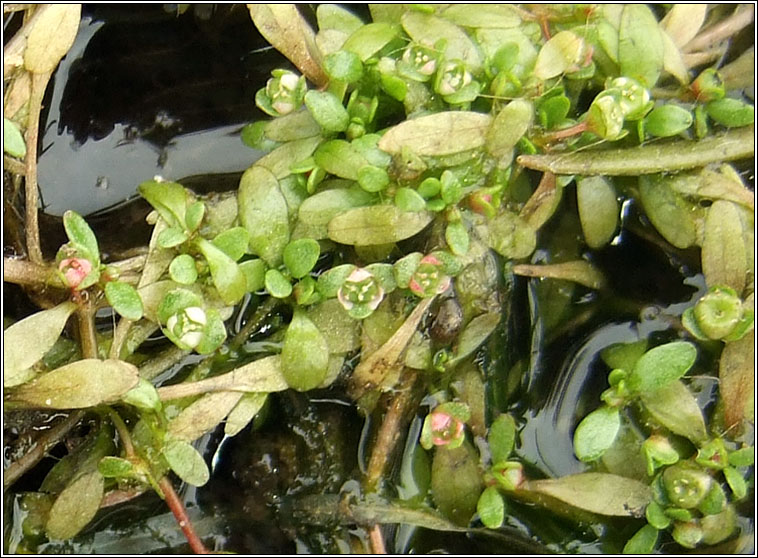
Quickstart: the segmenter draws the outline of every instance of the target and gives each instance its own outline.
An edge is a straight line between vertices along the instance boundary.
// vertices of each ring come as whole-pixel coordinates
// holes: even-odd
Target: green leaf
[[[265,273],[264,280],[264,284],[267,291],[275,298],[287,298],[292,292],[292,286],[290,280],[286,277],[277,269],[270,269]]]
[[[531,102],[523,99],[516,99],[505,106],[492,121],[487,131],[486,138],[486,148],[490,155],[499,160],[509,154],[526,132],[532,123],[534,111]]]
[[[348,10],[340,6],[332,4],[320,4],[316,9],[316,15],[319,30],[334,29],[350,34],[364,25],[362,20],[357,16]]]
[[[723,470],[726,481],[733,493],[734,497],[739,501],[747,495],[747,484],[742,474],[736,469],[732,467],[728,467]]]
[[[480,496],[477,505],[477,512],[482,522],[487,528],[496,529],[500,527],[504,521],[505,509],[505,503],[502,496],[496,487],[490,486],[485,489]]]
[[[419,252],[413,252],[397,260],[393,266],[397,285],[401,288],[408,288],[411,277],[415,272],[420,262],[424,255]]]
[[[307,316],[323,335],[329,347],[330,354],[344,354],[361,347],[359,322],[351,318],[336,298],[331,298],[311,307],[308,311]]]
[[[418,212],[423,211],[426,207],[426,201],[413,189],[407,187],[397,188],[395,193],[394,202],[397,207],[404,211],[411,212]]]
[[[206,206],[204,202],[200,201],[196,201],[188,206],[185,213],[185,219],[187,227],[189,231],[195,231],[200,225],[205,214]]]
[[[196,263],[193,257],[188,254],[180,254],[174,258],[169,266],[169,273],[172,279],[178,283],[186,285],[194,284],[198,276]]]
[[[267,270],[265,262],[259,258],[242,262],[238,264],[246,279],[246,291],[249,292],[254,293],[264,288],[265,284],[265,274]]]
[[[645,131],[650,134],[657,137],[670,137],[681,133],[688,129],[693,123],[693,116],[691,112],[679,106],[671,104],[655,107],[644,119],[645,127]]]
[[[449,223],[445,231],[445,239],[452,253],[459,256],[465,256],[468,251],[470,242],[467,230],[462,221]]]
[[[276,118],[266,123],[263,129],[263,133],[266,139],[276,142],[289,142],[321,135],[321,128],[306,108],[289,114],[285,116]]]
[[[708,436],[702,411],[696,399],[687,387],[680,380],[675,380],[652,392],[644,392],[640,394],[641,400],[652,417],[674,433],[685,437],[698,444],[707,440]]]
[[[600,176],[577,178],[576,184],[578,208],[582,230],[585,240],[590,248],[597,249],[608,243],[614,235],[618,224],[619,212],[619,207],[614,186],[606,177]]]
[[[250,235],[246,229],[242,227],[233,227],[222,232],[215,237],[212,241],[213,245],[221,250],[235,262],[241,258],[246,252],[249,242]]]
[[[502,256],[513,259],[525,258],[533,252],[536,246],[536,232],[525,220],[511,212],[505,211],[490,221],[489,226],[485,228],[485,235],[488,245]]]
[[[500,313],[496,312],[488,312],[475,317],[471,320],[460,333],[454,356],[448,362],[448,366],[452,366],[459,362],[471,354],[494,332],[502,317]]]
[[[185,441],[176,439],[168,442],[162,453],[172,470],[185,482],[194,486],[202,486],[207,483],[210,477],[209,470],[202,455],[189,443]]]
[[[425,14],[418,11],[407,11],[401,18],[403,28],[414,41],[421,44],[434,45],[439,41],[444,41],[444,57],[449,60],[462,60],[470,72],[474,74],[478,73],[482,64],[481,56],[476,45],[462,29],[449,21],[430,14]]]
[[[706,106],[706,111],[709,116],[718,123],[728,127],[737,127],[751,125],[754,121],[754,107],[740,100],[726,97],[709,102]]]
[[[458,25],[466,27],[481,28],[510,28],[519,26],[522,21],[521,17],[514,7],[510,5],[492,4],[478,4],[475,9],[471,9],[471,6],[466,4],[453,4],[443,10],[440,15]]]
[[[3,333],[3,384],[5,388],[13,387],[24,382],[29,379],[31,374],[29,369],[37,362],[53,347],[60,336],[71,314],[76,310],[77,306],[73,302],[67,301],[47,310],[40,311],[8,327]]]
[[[46,531],[49,539],[70,539],[80,532],[94,517],[99,509],[104,494],[104,479],[101,473],[96,470],[82,474],[64,489],[58,497],[50,510],[49,518],[46,525]]]
[[[103,477],[108,478],[125,478],[130,476],[134,469],[132,462],[126,459],[112,456],[105,456],[98,462],[98,470]]]
[[[280,180],[285,178],[292,174],[292,169],[293,165],[306,159],[311,156],[322,141],[321,135],[311,137],[307,137],[293,141],[289,141],[278,147],[257,161],[250,169],[258,167],[269,170],[273,174],[276,179]],[[262,179],[259,175],[249,179]],[[264,180],[270,180],[268,177]]]
[[[451,111],[431,114],[405,121],[387,130],[379,142],[378,147],[389,154],[400,154],[404,146],[410,149],[418,156],[437,156],[450,155],[484,147],[492,118],[486,114],[464,111]]]
[[[170,248],[175,247],[185,242],[189,237],[188,233],[181,228],[177,227],[167,227],[158,234],[157,241],[158,245],[162,248]]]
[[[324,70],[331,79],[343,82],[350,84],[360,80],[363,74],[363,65],[360,59],[355,53],[345,50],[329,54],[325,57],[324,66]]]
[[[658,232],[669,242],[677,248],[685,249],[695,244],[697,237],[695,223],[693,216],[693,207],[671,188],[666,177],[659,175],[641,175],[639,179],[640,200],[646,214]]]
[[[281,261],[283,249],[289,241],[289,220],[287,204],[281,192],[277,178],[268,170],[255,164],[243,174],[238,194],[239,213],[240,222],[247,230],[250,236],[250,251],[259,256],[270,266],[277,266]]]
[[[7,118],[4,118],[4,134],[3,138],[4,144],[4,151],[13,157],[22,158],[26,157],[26,145],[22,133],[16,124]]]
[[[326,132],[334,133],[345,131],[349,125],[350,119],[348,112],[337,97],[333,94],[327,91],[309,90],[305,96],[305,104],[314,119]]]
[[[625,554],[652,554],[658,541],[659,531],[651,525],[645,525],[630,538],[625,545],[622,552]]]
[[[730,452],[729,451],[728,459],[729,465],[736,467],[747,467],[753,465],[755,460],[755,451],[754,447],[743,447],[743,448]]]
[[[332,218],[338,214],[350,209],[367,205],[375,201],[376,196],[354,185],[346,188],[336,188],[319,192],[305,199],[298,209],[298,219],[305,224],[326,226]]]
[[[631,390],[637,393],[653,392],[682,377],[693,365],[697,357],[697,350],[692,343],[681,341],[675,341],[654,348],[646,352],[636,363],[628,379],[628,385]]]
[[[579,509],[602,515],[642,517],[646,506],[652,499],[652,493],[649,486],[636,480],[611,474],[590,472],[576,474],[554,479],[530,481],[521,486],[523,490],[551,497]]]
[[[379,22],[375,22],[360,26],[355,32],[350,35],[342,46],[343,50],[349,51],[358,55],[361,61],[365,62],[367,60],[384,47],[398,35],[400,30],[398,26],[387,23]]]
[[[578,425],[574,434],[574,451],[577,457],[582,461],[588,462],[600,458],[616,439],[621,423],[618,408],[604,405],[587,415]]]
[[[186,228],[185,220],[187,200],[187,195],[186,191],[182,185],[174,182],[159,182],[151,179],[140,184],[138,188],[139,192],[171,227],[182,229]]]
[[[216,428],[236,405],[244,394],[240,391],[224,391],[213,393],[205,393],[186,407],[174,418],[168,424],[167,433],[173,439],[190,443]],[[184,384],[185,389],[189,384]],[[198,395],[195,391],[192,395]],[[224,375],[228,377],[231,373]]]
[[[386,189],[390,182],[389,175],[385,169],[371,165],[365,165],[358,170],[357,175],[357,179],[360,186],[364,190],[372,193],[382,191]]]
[[[328,369],[329,353],[329,348],[325,338],[304,312],[297,310],[285,333],[281,356],[281,362],[282,372],[289,386],[299,391],[306,391],[316,388],[324,381]]]
[[[534,69],[534,75],[541,80],[545,80],[559,76],[578,64],[581,60],[586,49],[583,39],[571,31],[560,31],[548,40],[540,49]]]
[[[333,175],[350,180],[357,181],[359,170],[369,164],[364,156],[345,140],[337,139],[321,144],[314,154],[314,159],[317,165]]]
[[[746,284],[749,268],[746,252],[751,249],[747,247],[746,236],[738,208],[734,203],[723,200],[716,200],[708,210],[706,215],[704,237],[701,254],[702,270],[708,286],[721,285],[734,289],[738,294],[742,292]]]
[[[268,395],[267,393],[245,393],[228,415],[225,422],[224,433],[227,436],[235,436],[253,420],[266,402]]]
[[[162,405],[156,389],[147,379],[140,378],[138,384],[125,393],[121,399],[124,403],[132,405],[140,409],[146,410],[159,411]]]
[[[285,248],[283,254],[283,262],[294,278],[301,278],[308,274],[314,267],[320,255],[320,247],[318,242],[309,238],[305,238],[291,241]]]
[[[194,349],[200,354],[209,354],[218,349],[225,340],[227,335],[223,320],[218,310],[214,308],[210,308],[206,310],[206,324],[203,330],[203,336],[200,342]]]
[[[425,228],[432,220],[431,214],[424,212],[405,212],[393,205],[378,205],[374,206],[353,208],[332,218],[328,225],[328,234],[330,239],[338,243],[359,246],[391,243],[410,238]]]
[[[328,270],[319,276],[317,282],[317,290],[326,298],[331,298],[336,297],[339,289],[347,278],[357,267],[352,264],[342,264]]]
[[[66,233],[71,243],[80,256],[88,260],[96,267],[100,264],[100,257],[97,239],[89,226],[83,218],[77,213],[71,210],[67,210],[63,216],[63,222]]]
[[[432,464],[431,489],[433,499],[437,507],[445,516],[458,525],[468,525],[471,518],[476,509],[483,488],[481,475],[478,466],[478,457],[474,449],[468,441],[464,441],[462,445],[454,449],[447,448],[437,449],[434,453]]]
[[[487,439],[492,459],[492,463],[506,462],[515,446],[516,434],[516,422],[510,414],[501,414],[491,423]]]
[[[646,352],[648,343],[646,338],[638,341],[629,343],[615,343],[605,348],[601,353],[601,357],[610,369],[621,369],[630,372],[634,369],[634,366],[639,358]]]
[[[109,303],[116,312],[125,318],[134,321],[139,320],[143,314],[143,307],[141,299],[136,289],[130,284],[119,281],[110,281],[105,286],[105,291],[106,297]]]
[[[135,366],[124,361],[114,360],[83,359],[64,366],[40,376],[32,381],[18,387],[9,395],[12,400],[21,402],[34,407],[53,409],[70,409],[90,407],[116,400],[138,383],[138,371]]]
[[[210,242],[202,238],[198,238],[195,242],[196,245],[208,262],[213,282],[222,300],[227,304],[235,304],[240,301],[246,292],[247,281],[245,276],[234,261],[226,254]]]
[[[658,23],[650,8],[642,4],[626,4],[622,11],[619,29],[618,54],[618,61],[621,74],[636,79],[645,87],[652,88],[657,82],[663,67],[664,57],[664,44]]]

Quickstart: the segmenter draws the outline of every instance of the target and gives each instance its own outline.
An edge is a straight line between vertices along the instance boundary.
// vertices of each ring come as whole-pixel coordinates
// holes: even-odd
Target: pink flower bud
[[[68,258],[61,261],[59,265],[59,269],[63,274],[70,288],[76,289],[84,279],[92,270],[92,265],[89,260],[82,258]]]

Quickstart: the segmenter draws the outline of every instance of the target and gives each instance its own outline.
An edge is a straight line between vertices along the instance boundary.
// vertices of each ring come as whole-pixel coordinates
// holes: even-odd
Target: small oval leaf
[[[605,176],[591,176],[583,178],[578,178],[576,183],[577,193],[577,202],[583,235],[589,247],[595,249],[602,247],[609,242],[616,230],[618,224],[619,208],[615,188]]]
[[[410,238],[425,228],[432,221],[432,215],[427,212],[406,212],[393,205],[378,205],[351,209],[334,217],[328,224],[328,234],[330,239],[338,243],[359,246],[382,244],[386,244]]]
[[[202,486],[209,480],[210,476],[208,467],[203,457],[192,445],[185,441],[181,440],[172,440],[167,444],[162,453],[172,470],[185,482],[194,486]]]
[[[99,509],[103,497],[104,487],[104,479],[101,473],[96,470],[81,475],[62,491],[51,508],[49,518],[46,525],[47,534],[52,539],[70,539],[80,532],[94,517]]]
[[[464,111],[451,111],[438,113],[407,120],[387,130],[378,143],[379,148],[386,152],[393,154],[401,153],[403,147],[410,148],[417,156],[436,156],[449,155],[479,148],[485,145],[488,131],[492,118],[486,114]]]
[[[328,370],[329,348],[325,338],[304,312],[297,310],[285,333],[281,356],[281,366],[282,372],[289,386],[299,391],[306,391],[317,387],[324,381]]]
[[[574,450],[577,457],[582,461],[588,462],[600,458],[616,439],[621,423],[618,408],[603,406],[588,414],[579,424],[574,434]]]
[[[287,205],[276,177],[272,172],[258,165],[254,165],[244,173],[241,179],[238,195],[240,221],[247,230],[250,236],[250,248],[253,253],[259,256],[271,266],[277,266],[281,261],[282,252],[289,240],[289,222]]]
[[[105,289],[106,298],[116,312],[125,318],[134,321],[139,320],[143,314],[143,308],[141,299],[136,289],[130,284],[119,281],[112,281],[106,284]]]
[[[642,355],[636,363],[628,379],[628,385],[631,390],[637,393],[653,392],[682,377],[693,365],[697,357],[697,350],[692,343],[681,341],[676,341],[655,347]]]

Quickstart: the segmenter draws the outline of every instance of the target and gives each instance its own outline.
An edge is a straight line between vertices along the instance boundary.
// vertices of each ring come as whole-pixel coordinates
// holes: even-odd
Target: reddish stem
[[[577,135],[582,133],[588,129],[588,125],[586,121],[582,121],[573,126],[564,129],[558,130],[550,134],[542,139],[548,139],[549,142],[551,142],[563,139]]]
[[[174,515],[179,525],[188,541],[190,547],[195,554],[211,554],[202,541],[195,531],[193,526],[187,514],[186,509],[175,491],[171,482],[167,476],[163,476],[160,480],[158,484],[164,495],[166,503]]]

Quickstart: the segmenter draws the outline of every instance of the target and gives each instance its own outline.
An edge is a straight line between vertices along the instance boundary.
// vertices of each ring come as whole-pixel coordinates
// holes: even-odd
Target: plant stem
[[[98,358],[98,350],[96,332],[94,320],[94,310],[90,302],[86,302],[77,309],[79,339],[81,347],[82,357],[85,359],[94,359]]]
[[[130,433],[125,423],[120,415],[116,411],[111,408],[108,408],[108,414],[112,422],[118,433],[120,439],[124,447],[127,459],[130,459],[136,457],[136,453],[132,441]]]
[[[625,149],[579,151],[568,153],[555,153],[539,155],[520,155],[517,160],[518,164],[531,169],[553,172],[558,175],[594,175],[629,176],[662,172],[671,172],[706,166],[711,163],[749,158],[754,156],[754,125],[728,130],[730,131],[698,141],[684,140],[662,143],[656,143]]]
[[[387,554],[385,546],[383,537],[381,532],[381,528],[379,524],[374,524],[369,530],[369,538],[371,550],[373,554]]]
[[[13,258],[7,257],[3,259],[3,281],[26,286],[35,286],[39,287],[48,286],[58,288],[65,288],[66,286],[57,274],[50,267],[18,258]]]
[[[78,424],[85,415],[85,411],[79,410],[73,412],[64,420],[48,431],[38,439],[34,447],[13,463],[5,470],[3,478],[3,486],[5,490],[9,487],[24,474],[38,463],[52,447],[56,445],[70,432],[72,428]]]
[[[149,381],[164,371],[180,362],[191,352],[184,350],[174,345],[173,345],[153,358],[147,361],[140,369],[140,377]]]
[[[210,552],[197,534],[188,516],[185,508],[181,500],[176,493],[171,482],[166,475],[159,480],[159,485],[164,495],[166,503],[174,515],[179,526],[187,539],[191,549],[196,554],[209,554]]]
[[[130,328],[133,322],[130,320],[122,317],[119,321],[114,331],[111,346],[109,353],[109,358],[116,360],[120,359],[123,346],[127,339]]]
[[[26,134],[27,152],[26,156],[25,195],[27,251],[32,262],[39,263],[43,261],[39,234],[38,213],[38,202],[39,198],[37,178],[37,151],[41,106],[47,84],[51,76],[49,72],[45,74],[32,74],[28,124]]]
[[[369,460],[364,481],[364,490],[368,492],[374,492],[385,471],[388,463],[392,457],[400,435],[400,430],[404,423],[404,418],[413,397],[413,388],[417,378],[417,374],[415,370],[405,367],[403,377],[397,389],[397,393],[391,401],[380,426]]]
[[[682,48],[683,52],[690,52],[699,50],[705,48],[730,37],[753,22],[755,7],[751,4],[745,4],[736,6],[734,13],[729,17],[709,27],[691,40]]]

